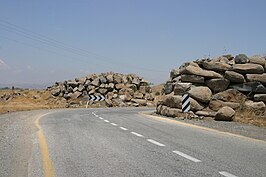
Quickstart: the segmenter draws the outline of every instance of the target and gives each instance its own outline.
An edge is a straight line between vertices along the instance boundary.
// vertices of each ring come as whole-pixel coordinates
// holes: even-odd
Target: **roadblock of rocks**
[[[96,96],[97,95],[101,95],[105,97],[104,104],[109,107],[117,107],[132,106],[136,107],[141,106],[154,106],[153,102],[154,98],[151,92],[152,92],[149,82],[142,78],[134,74],[123,74],[110,72],[108,73],[96,74],[92,74],[85,77],[75,79],[62,82],[56,82],[53,86],[46,88],[51,91],[51,94],[55,97],[62,97],[68,102],[68,106],[72,104],[74,100],[80,100],[80,104],[82,104],[82,100],[86,102],[90,95]]]
[[[220,120],[229,121],[233,120],[236,111],[249,110],[257,114],[265,114],[266,92],[266,58],[258,55],[249,57],[243,54],[236,55],[238,56],[226,55],[211,59],[202,59],[191,62],[185,63],[177,69],[173,69],[170,74],[170,79],[165,83],[163,91],[164,97],[157,105],[156,112],[159,114],[172,117],[178,117],[182,112],[182,95],[185,93],[189,93],[191,110],[190,115],[197,117],[214,117],[215,120]]]

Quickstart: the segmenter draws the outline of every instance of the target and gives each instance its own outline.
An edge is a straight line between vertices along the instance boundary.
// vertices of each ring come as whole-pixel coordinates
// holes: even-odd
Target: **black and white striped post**
[[[190,98],[188,94],[186,92],[184,95],[183,93],[182,100],[182,112],[185,113],[186,113],[186,117],[187,119],[187,114],[190,110]]]

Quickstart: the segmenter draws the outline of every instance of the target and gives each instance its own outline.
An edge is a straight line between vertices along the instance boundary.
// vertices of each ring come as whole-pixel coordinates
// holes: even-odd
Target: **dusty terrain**
[[[20,90],[13,90],[15,91],[9,90],[0,90],[0,113],[4,113],[18,111],[32,110],[41,109],[62,108],[65,107],[65,103],[63,99],[58,98],[54,98],[49,91],[41,90],[22,90],[18,89]]]

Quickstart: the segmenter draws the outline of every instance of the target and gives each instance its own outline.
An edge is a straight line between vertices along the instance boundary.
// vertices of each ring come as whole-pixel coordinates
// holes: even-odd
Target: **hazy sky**
[[[93,73],[98,73],[110,71],[126,73],[136,73],[154,83],[165,82],[169,77],[170,70],[177,67],[184,62],[207,56],[215,57],[227,53],[236,54],[245,53],[249,56],[256,54],[266,54],[266,0],[260,0],[182,0],[75,0],[47,0],[43,1],[37,0],[0,0],[0,83],[44,83],[71,79]]]

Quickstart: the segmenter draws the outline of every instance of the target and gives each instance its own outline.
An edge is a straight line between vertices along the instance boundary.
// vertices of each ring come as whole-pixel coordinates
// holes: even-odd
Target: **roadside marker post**
[[[94,101],[104,101],[105,99],[106,98],[102,95],[88,95],[87,100],[88,98],[86,105],[86,107],[87,109],[89,104],[93,104]]]
[[[183,93],[182,100],[182,112],[185,113],[186,113],[186,120],[187,118],[188,113],[190,110],[190,98],[188,94],[186,92],[184,95]]]

